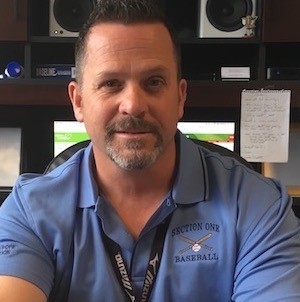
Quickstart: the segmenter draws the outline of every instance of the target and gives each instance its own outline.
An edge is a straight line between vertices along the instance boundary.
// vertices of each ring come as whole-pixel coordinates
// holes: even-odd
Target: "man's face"
[[[173,46],[167,29],[160,23],[126,25],[111,23],[104,23],[93,27],[87,40],[86,55],[82,66],[82,80],[80,84],[73,83],[69,84],[69,92],[77,120],[85,123],[88,134],[93,142],[95,155],[106,155],[120,167],[127,170],[142,169],[156,162],[157,158],[167,150],[174,147],[174,136],[178,119],[182,118],[186,92],[186,81],[177,79],[177,66]]]

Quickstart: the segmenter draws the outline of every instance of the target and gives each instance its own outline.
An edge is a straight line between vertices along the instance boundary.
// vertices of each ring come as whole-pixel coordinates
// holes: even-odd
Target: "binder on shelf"
[[[45,64],[43,65],[37,65],[35,68],[34,73],[34,77],[37,78],[65,78],[74,79],[76,70],[74,65],[72,64]]]
[[[250,79],[250,67],[221,67],[221,80],[224,81],[249,81]]]

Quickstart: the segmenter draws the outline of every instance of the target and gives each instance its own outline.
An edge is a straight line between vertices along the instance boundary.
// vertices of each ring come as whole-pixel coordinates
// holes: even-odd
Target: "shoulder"
[[[19,218],[26,225],[32,228],[38,234],[44,226],[45,228],[45,223],[56,225],[58,229],[61,224],[67,229],[73,222],[77,206],[79,186],[79,174],[82,163],[82,154],[79,153],[53,171],[47,174],[37,174],[27,173],[20,176],[15,185],[12,192],[4,202],[0,209],[1,217],[3,218],[8,217],[16,222]]]
[[[218,178],[222,181],[229,181],[228,185],[232,187],[232,186],[237,185],[239,186],[244,185],[247,187],[251,188],[251,183],[252,185],[256,184],[260,186],[264,189],[268,189],[268,193],[275,193],[276,196],[279,197],[278,190],[282,190],[282,185],[277,181],[273,179],[268,178],[264,176],[260,173],[254,170],[250,163],[248,162],[236,153],[225,148],[218,146],[211,146],[212,144],[203,143],[198,146],[200,152],[201,152],[205,162],[207,171],[214,179]]]
[[[230,156],[219,154],[201,147],[206,167],[209,189],[208,199],[219,206],[219,208],[234,214],[232,222],[235,221],[238,233],[246,233],[252,231],[255,226],[274,228],[282,221],[288,221],[287,223],[297,223],[297,221],[292,213],[292,200],[286,191],[284,184],[275,179],[265,177],[260,173],[245,165],[241,162]]]
[[[81,162],[81,158],[79,154],[77,156],[73,157],[69,160],[54,170],[47,174],[36,174],[28,173],[21,175],[17,181],[13,191],[13,193],[18,195],[23,201],[33,203],[38,201],[39,204],[49,204],[49,200],[52,207],[54,202],[61,203],[62,199],[66,202],[71,199],[73,199],[72,196],[76,196],[77,186]]]
[[[222,152],[217,152],[215,148],[209,148],[203,144],[196,144],[182,135],[181,134],[178,146],[179,156],[176,188],[179,193],[180,199],[186,199],[186,196],[194,196],[192,201],[209,200],[213,200],[215,205],[216,202],[234,206],[241,202],[243,204],[251,203],[254,208],[258,202],[265,200],[272,202],[286,196],[282,185],[274,180],[265,177],[251,168],[247,165],[245,165],[243,160],[239,160],[238,155],[222,149]]]

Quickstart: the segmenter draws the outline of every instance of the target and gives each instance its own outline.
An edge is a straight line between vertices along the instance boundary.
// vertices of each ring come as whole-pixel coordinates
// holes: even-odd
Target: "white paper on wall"
[[[288,162],[289,131],[290,101],[291,91],[289,90],[243,90],[241,97],[241,144],[240,153],[242,157],[251,162]]]

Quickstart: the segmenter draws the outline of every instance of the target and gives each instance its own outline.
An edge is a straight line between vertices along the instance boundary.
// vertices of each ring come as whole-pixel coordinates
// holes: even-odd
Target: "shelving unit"
[[[238,108],[240,104],[240,94],[243,89],[280,88],[292,89],[292,108],[300,108],[300,80],[268,80],[266,73],[268,67],[280,66],[285,67],[294,66],[295,62],[300,66],[300,60],[298,54],[300,50],[300,37],[290,34],[288,40],[278,36],[278,43],[270,28],[276,28],[274,22],[278,21],[282,24],[286,18],[282,17],[278,18],[272,12],[277,10],[282,3],[278,0],[257,0],[257,13],[258,17],[256,36],[250,39],[236,38],[198,38],[199,0],[190,0],[188,6],[180,0],[160,0],[179,35],[182,51],[182,66],[183,74],[189,81],[189,91],[187,105],[193,107]],[[0,105],[58,105],[65,106],[69,104],[66,88],[68,81],[63,79],[38,79],[34,78],[35,66],[42,64],[74,64],[73,54],[75,38],[57,38],[49,37],[49,6],[48,1],[32,0],[21,0],[17,2],[24,8],[27,4],[27,9],[17,8],[18,14],[24,14],[18,19],[26,20],[27,34],[26,36],[8,38],[0,32],[0,72],[4,70],[8,61],[17,59],[25,68],[25,76],[21,79],[0,81]],[[251,75],[250,81],[223,82],[220,78],[220,70],[221,66],[249,66]],[[290,3],[286,6],[292,7],[296,5],[296,11],[300,6],[296,1],[288,0]],[[15,21],[16,26],[20,26],[19,21]],[[11,16],[13,20],[9,21],[11,25],[15,17]],[[10,10],[16,10],[12,6]]]

